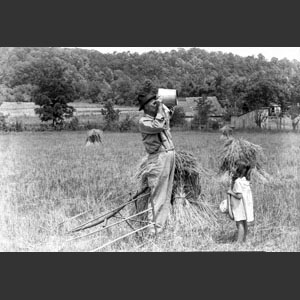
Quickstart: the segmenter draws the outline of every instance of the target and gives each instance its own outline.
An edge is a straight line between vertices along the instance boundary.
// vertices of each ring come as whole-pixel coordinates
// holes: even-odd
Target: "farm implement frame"
[[[155,218],[154,204],[150,196],[150,200],[151,207],[143,210],[139,212],[126,217],[121,213],[124,208],[133,203],[136,205],[137,201],[141,199],[146,196],[150,195],[150,189],[146,187],[137,193],[123,204],[117,207],[107,211],[93,218],[88,221],[84,222],[77,226],[67,232],[67,234],[72,234],[103,224],[102,227],[93,231],[70,238],[65,242],[69,242],[90,236],[120,224],[124,222],[130,227],[131,231],[112,240],[88,252],[96,252],[108,246],[133,234],[136,234],[145,229],[154,225],[155,235],[157,238],[157,230]],[[152,211],[153,218],[152,221],[148,220],[146,221],[135,218],[150,211]],[[69,218],[58,224],[60,226],[65,223],[75,219],[88,213],[92,211],[90,208],[89,210]],[[129,221],[144,223],[145,225],[139,228],[135,228]],[[112,218],[115,218],[119,220],[108,225],[108,221]]]

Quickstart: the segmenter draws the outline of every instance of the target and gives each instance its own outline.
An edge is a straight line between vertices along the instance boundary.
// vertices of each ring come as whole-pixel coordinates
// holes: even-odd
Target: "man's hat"
[[[139,111],[142,110],[145,105],[146,104],[153,99],[156,99],[156,94],[148,94],[146,95],[139,95],[138,97],[139,107]]]

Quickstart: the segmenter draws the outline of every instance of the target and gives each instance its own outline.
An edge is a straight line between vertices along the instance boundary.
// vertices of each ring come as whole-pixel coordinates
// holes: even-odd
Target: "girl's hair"
[[[234,183],[237,178],[246,177],[247,180],[250,180],[250,174],[251,168],[250,164],[245,161],[240,160],[238,161],[237,161],[235,165],[236,165],[235,173],[233,175],[232,180],[233,185]]]

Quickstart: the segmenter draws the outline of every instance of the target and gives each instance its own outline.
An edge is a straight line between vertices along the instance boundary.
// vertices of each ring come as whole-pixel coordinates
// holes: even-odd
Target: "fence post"
[[[280,131],[282,128],[282,119],[283,118],[279,117]]]

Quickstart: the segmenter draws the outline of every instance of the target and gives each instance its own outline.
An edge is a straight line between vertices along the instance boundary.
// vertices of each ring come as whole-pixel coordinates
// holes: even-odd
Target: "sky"
[[[231,53],[242,56],[249,56],[253,55],[257,58],[257,55],[261,53],[265,58],[269,60],[273,57],[280,59],[286,58],[290,60],[296,59],[296,60],[300,61],[300,47],[197,47],[205,50],[209,52],[214,51],[220,51],[226,53]],[[193,47],[77,47],[76,48],[89,49],[97,50],[103,53],[123,52],[136,52],[140,54],[143,53],[154,50],[155,51],[168,52],[172,50],[176,50],[180,48],[189,49]],[[63,47],[64,48],[75,48],[75,47]]]

